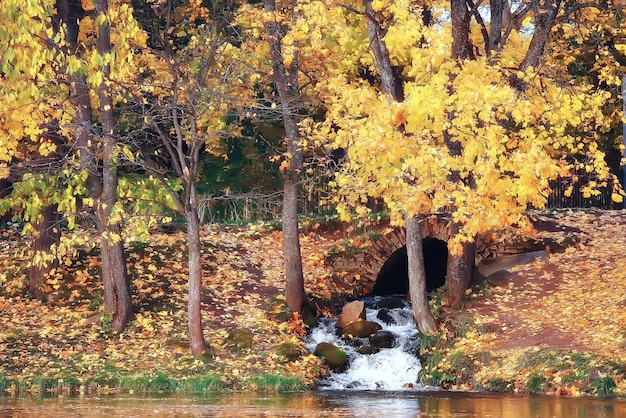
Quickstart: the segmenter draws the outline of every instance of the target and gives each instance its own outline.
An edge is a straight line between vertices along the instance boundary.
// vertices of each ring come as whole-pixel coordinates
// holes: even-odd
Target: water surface
[[[393,392],[339,391],[314,392],[273,395],[236,394],[195,396],[132,396],[29,398],[0,397],[0,418],[35,417],[79,417],[84,418],[101,417],[329,417],[371,418],[376,417],[393,418],[397,417],[506,418],[538,417],[543,418],[613,418],[626,417],[626,402],[621,400],[601,400],[585,398],[561,398],[546,396],[522,396],[450,392],[423,392],[415,391]]]

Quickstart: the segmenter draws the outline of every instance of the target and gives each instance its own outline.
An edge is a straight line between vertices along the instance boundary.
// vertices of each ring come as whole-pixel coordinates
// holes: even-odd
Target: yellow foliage
[[[458,64],[449,59],[450,31],[448,24],[423,27],[419,6],[403,0],[375,0],[372,5],[383,28],[392,64],[400,68],[405,100],[398,104],[381,93],[379,83],[359,76],[365,68],[373,77],[379,76],[370,51],[365,19],[348,8],[360,9],[358,2],[344,7],[328,1],[312,0],[301,3],[302,23],[295,25],[289,35],[298,40],[305,74],[317,76],[316,95],[325,103],[327,120],[306,129],[316,143],[330,142],[329,147],[347,149],[347,159],[335,181],[340,192],[339,209],[342,219],[364,211],[362,201],[367,197],[381,197],[392,212],[392,219],[402,220],[404,214],[452,211],[454,219],[463,225],[451,244],[452,249],[480,233],[514,224],[525,225],[524,214],[528,207],[544,207],[549,190],[549,181],[576,167],[576,163],[564,157],[585,154],[586,168],[604,182],[609,178],[609,171],[597,144],[601,133],[612,117],[604,112],[611,94],[581,83],[561,83],[553,73],[564,74],[568,60],[555,61],[540,69],[517,70],[528,46],[529,36],[513,30],[497,57],[481,57]],[[514,88],[509,81],[514,75],[528,84],[523,92]],[[482,44],[482,35],[477,27],[472,33],[474,45]],[[597,193],[598,184],[590,184],[582,191],[589,196]],[[450,143],[459,143],[459,155],[451,153]],[[317,68],[305,67],[310,60]]]

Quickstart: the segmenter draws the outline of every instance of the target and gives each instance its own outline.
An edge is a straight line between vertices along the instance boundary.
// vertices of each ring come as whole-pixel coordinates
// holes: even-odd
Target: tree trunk
[[[457,306],[463,301],[466,290],[469,286],[473,272],[475,249],[475,243],[464,243],[462,253],[458,255],[449,254],[448,259],[446,279],[446,304],[450,306]],[[470,15],[465,0],[451,0],[452,42],[451,57],[458,60],[475,59],[470,38]],[[447,129],[444,133],[444,140],[450,156],[460,156],[464,153],[461,142],[455,139]],[[494,17],[494,24],[491,28],[490,45],[496,48],[501,39],[501,11],[498,17],[498,9],[496,4],[496,11]],[[471,172],[466,179],[462,179],[458,171],[452,171],[448,177],[448,181],[455,183],[463,182],[471,188],[475,188]],[[462,225],[453,222],[451,235],[457,235]],[[451,111],[448,115],[448,119],[451,124],[456,115]],[[494,5],[503,0],[491,0],[492,9]],[[450,83],[450,94],[454,93]]]
[[[297,103],[299,86],[291,83],[286,70],[282,54],[281,35],[277,21],[269,21],[265,24],[268,39],[270,54],[272,62],[273,76],[279,95],[286,138],[285,137],[287,151],[289,155],[288,166],[283,170],[284,182],[283,214],[283,240],[285,281],[285,295],[288,306],[294,312],[303,312],[310,304],[305,293],[302,263],[299,238],[298,211],[299,182],[303,164],[303,159],[298,144],[299,133],[297,123],[297,110],[293,106]],[[267,12],[274,13],[276,5],[274,0],[264,0],[264,7]],[[294,74],[290,79],[297,80]],[[298,70],[292,68],[292,72]]]
[[[301,312],[304,305],[308,303],[304,288],[304,280],[299,238],[298,215],[298,201],[299,193],[298,182],[294,180],[291,176],[285,176],[285,183],[283,205],[283,246],[285,269],[285,293],[286,301],[290,309],[295,312]]]
[[[101,236],[100,240],[105,312],[112,315],[111,329],[117,332],[121,332],[134,317],[129,283],[127,279],[126,261],[123,246],[123,242],[109,237],[119,236],[120,232],[118,226],[110,226],[101,230]],[[106,216],[99,217],[102,223],[102,218],[107,219]]]
[[[470,25],[470,20],[471,16],[467,7],[466,0],[451,0],[451,12],[450,16],[452,32],[452,46],[451,57],[458,60],[475,59],[473,48],[469,37]]]
[[[203,333],[201,305],[202,281],[201,247],[200,236],[200,223],[198,218],[196,188],[194,184],[188,184],[190,191],[189,195],[190,201],[186,209],[185,214],[187,225],[188,247],[189,281],[188,286],[188,327],[191,351],[196,356],[204,355],[207,351],[207,345]]]
[[[395,74],[393,67],[391,63],[388,49],[384,40],[384,34],[380,24],[375,18],[376,14],[372,6],[372,0],[365,0],[364,3],[365,10],[368,17],[367,22],[367,29],[370,42],[370,48],[373,54],[380,74],[381,82],[381,90],[393,97],[395,101],[400,102],[404,101],[404,95],[403,84],[399,78]]]
[[[426,278],[423,255],[423,249],[420,220],[418,216],[412,216],[406,215],[406,243],[408,262],[409,294],[416,326],[420,333],[425,334],[436,330],[437,325],[429,306],[426,290]]]
[[[535,9],[535,29],[527,51],[519,67],[520,71],[525,71],[530,68],[538,65],[547,45],[551,31],[556,21],[561,2],[560,0],[547,0],[544,2],[537,2],[537,6]],[[511,84],[516,90],[523,91],[526,89],[526,82],[521,78],[516,75],[511,75]]]
[[[57,204],[45,206],[42,212],[43,220],[33,225],[36,231],[36,235],[32,243],[31,249],[34,259],[38,255],[45,257],[50,254],[51,247],[54,245],[58,246],[61,237],[60,226],[61,217],[57,209]],[[29,289],[36,299],[41,300],[44,295],[42,287],[46,282],[52,270],[58,267],[59,263],[56,253],[50,260],[38,262],[32,261],[29,276]]]
[[[466,242],[462,244],[462,253],[457,255],[449,254],[448,261],[446,279],[446,305],[454,307],[461,305],[465,298],[465,291],[469,288],[474,270],[476,246],[475,242]],[[456,224],[452,227],[458,232],[458,227]]]
[[[497,51],[501,49],[502,43],[503,16],[504,10],[504,5],[503,0],[490,0],[490,23],[489,27],[490,31],[489,51]]]
[[[98,88],[103,136],[102,159],[103,157],[102,188],[97,211],[101,234],[101,252],[103,267],[104,294],[105,310],[113,314],[112,327],[114,331],[122,331],[133,316],[132,300],[130,294],[130,286],[126,266],[123,239],[119,225],[111,223],[112,210],[117,201],[117,190],[118,180],[117,176],[115,126],[115,120],[113,112],[113,101],[111,88],[107,81],[110,75],[110,66],[103,66],[104,81]],[[110,28],[107,20],[98,26],[98,52],[101,56],[111,51]],[[108,0],[97,0],[96,9],[97,14],[106,14],[108,10]]]
[[[547,0],[544,2],[537,2],[537,6],[538,10],[535,16],[535,30],[526,54],[520,66],[520,70],[524,71],[529,68],[537,66],[547,44],[551,30],[554,25],[560,6],[560,0]]]
[[[126,326],[133,318],[133,309],[126,263],[122,233],[119,225],[111,222],[112,210],[117,200],[117,182],[115,158],[115,140],[109,132],[109,118],[103,114],[103,127],[105,131],[103,141],[103,172],[102,191],[97,204],[96,216],[100,233],[100,237],[105,313],[112,314],[111,329],[120,333]]]

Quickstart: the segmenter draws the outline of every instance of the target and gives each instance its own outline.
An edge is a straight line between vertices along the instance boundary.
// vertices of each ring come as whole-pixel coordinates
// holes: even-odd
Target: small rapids
[[[361,354],[357,351],[358,347],[370,344],[367,338],[343,339],[335,326],[337,319],[321,319],[318,327],[313,330],[304,342],[309,352],[314,352],[317,345],[322,342],[330,343],[344,350],[348,356],[349,366],[344,372],[332,372],[328,378],[320,382],[319,388],[325,390],[367,390],[394,391],[432,389],[418,383],[418,374],[422,367],[418,358],[420,336],[414,324],[411,307],[405,297],[383,297],[377,296],[363,299],[365,304],[367,320],[379,323],[384,331],[389,331],[396,337],[392,348],[382,348],[374,354]]]

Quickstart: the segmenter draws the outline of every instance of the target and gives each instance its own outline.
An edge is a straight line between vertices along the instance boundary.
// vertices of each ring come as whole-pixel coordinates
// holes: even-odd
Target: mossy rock
[[[348,335],[353,337],[364,338],[373,335],[382,328],[378,323],[371,321],[355,321],[342,328],[342,335]]]
[[[224,347],[228,350],[232,352],[239,352],[251,349],[253,348],[254,342],[253,334],[250,330],[239,328],[231,331],[228,335],[224,342]]]
[[[380,350],[379,348],[371,346],[365,345],[363,345],[357,349],[357,352],[363,355],[369,355],[378,353]]]
[[[345,370],[348,365],[348,361],[347,354],[340,348],[330,343],[324,342],[320,342],[316,347],[314,354],[319,357],[322,358],[332,371],[337,372],[341,372]]]
[[[289,362],[297,360],[301,358],[304,354],[302,347],[298,344],[291,342],[284,342],[274,347],[275,352],[279,355],[285,357]]]

